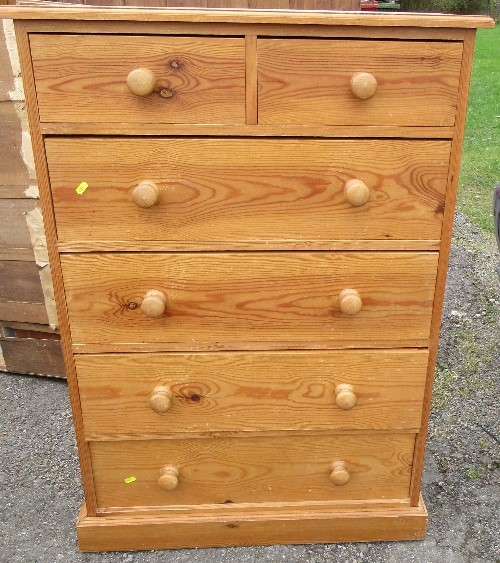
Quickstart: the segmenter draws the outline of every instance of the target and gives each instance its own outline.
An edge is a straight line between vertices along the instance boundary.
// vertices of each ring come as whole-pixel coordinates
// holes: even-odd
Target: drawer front
[[[424,345],[428,342],[438,253],[368,252],[338,252],[236,253],[125,253],[65,255],[61,258],[73,344],[91,344],[94,350],[119,350],[128,351],[164,348],[186,350],[255,347],[277,348],[291,346],[308,347],[370,346],[398,342],[402,345]]]
[[[347,351],[328,351],[248,353],[197,353],[81,355],[75,357],[86,439],[93,440],[130,436],[155,437],[177,432],[296,430],[361,429],[418,429],[421,422],[421,411],[428,356],[427,351],[393,350],[370,351],[351,350]]]
[[[45,141],[59,242],[100,241],[111,244],[117,241],[143,242],[163,240],[166,245],[180,243],[195,247],[199,245],[244,242],[262,247],[271,240],[304,244],[309,241],[350,240],[440,240],[450,149],[448,141],[268,139],[204,139],[50,138]],[[134,200],[145,181],[153,182],[157,188],[151,208],[142,208]],[[354,180],[362,180],[366,189],[367,201],[355,200],[347,189]],[[83,179],[90,185],[82,196],[74,191]]]
[[[259,123],[264,124],[434,126],[454,126],[462,52],[461,42],[381,41],[291,39],[259,39],[258,44]],[[366,96],[373,93],[372,97],[365,99],[356,96]],[[372,78],[367,77],[359,73],[369,73]]]
[[[356,435],[342,436],[318,435],[275,437],[226,438],[111,442],[90,442],[97,501],[99,507],[184,505],[238,503],[323,501],[389,498],[406,498],[408,494],[415,435],[410,434]],[[345,485],[336,485],[331,480],[331,464],[336,461],[346,462],[350,479]],[[178,471],[177,486],[171,490],[161,489],[158,482],[163,467],[172,467]],[[174,477],[170,485],[176,486]]]
[[[237,124],[245,122],[245,56],[244,39],[239,38],[73,35],[31,34],[30,42],[41,122],[157,123],[216,123]],[[142,84],[151,79],[152,93],[139,95],[131,91],[127,83],[128,74],[137,69],[145,69],[150,73],[135,80]]]

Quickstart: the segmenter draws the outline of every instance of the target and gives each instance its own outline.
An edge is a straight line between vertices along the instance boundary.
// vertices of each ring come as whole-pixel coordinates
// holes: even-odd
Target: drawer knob
[[[351,90],[354,96],[359,99],[364,100],[370,99],[376,93],[377,87],[377,81],[375,77],[371,74],[366,72],[360,72],[353,75],[350,82]]]
[[[166,307],[167,300],[166,296],[162,291],[156,290],[148,290],[141,304],[141,309],[145,315],[151,318],[156,318],[160,317],[164,314]]]
[[[353,206],[358,207],[365,205],[369,201],[370,197],[370,190],[366,184],[362,180],[358,179],[352,179],[345,183],[344,192],[346,200]]]
[[[159,199],[160,191],[159,187],[154,183],[149,181],[143,181],[138,184],[133,190],[131,196],[133,201],[138,207],[143,208],[149,208],[153,206],[157,203]]]
[[[171,389],[165,386],[156,386],[153,390],[149,400],[149,405],[153,411],[160,414],[168,411],[171,405],[172,393]]]
[[[137,96],[146,96],[152,93],[156,86],[156,78],[153,72],[146,68],[137,68],[130,72],[127,77],[127,84],[130,91]]]
[[[160,472],[160,476],[158,480],[158,486],[162,489],[166,491],[170,491],[175,489],[178,485],[178,479],[179,473],[177,468],[173,466],[167,465],[162,468]]]
[[[353,316],[357,314],[361,311],[362,305],[362,301],[360,296],[357,290],[348,288],[341,291],[339,295],[339,305],[342,312],[347,315]]]
[[[334,461],[330,466],[330,472],[331,470],[330,478],[333,484],[337,486],[342,486],[348,483],[350,479],[350,476],[347,464],[345,461]]]
[[[335,401],[338,407],[344,410],[350,410],[356,405],[357,401],[357,397],[353,390],[353,386],[349,384],[340,384],[335,387]]]

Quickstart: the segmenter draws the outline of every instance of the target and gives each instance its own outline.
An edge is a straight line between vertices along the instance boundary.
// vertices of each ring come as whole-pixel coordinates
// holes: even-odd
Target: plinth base
[[[177,548],[319,543],[418,540],[425,536],[427,525],[427,512],[421,497],[419,505],[414,508],[406,505],[385,507],[380,505],[343,508],[308,505],[264,508],[246,507],[242,508],[234,507],[163,511],[159,514],[149,511],[134,511],[88,517],[84,505],[76,524],[80,551],[110,551],[155,550]]]

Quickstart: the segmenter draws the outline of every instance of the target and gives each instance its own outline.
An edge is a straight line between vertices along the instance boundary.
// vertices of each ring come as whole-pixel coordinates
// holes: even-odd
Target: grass
[[[500,100],[498,86],[500,82],[500,24],[493,29],[479,29],[477,33],[473,71],[464,143],[458,200],[458,209],[482,229],[493,232],[492,213],[491,207],[493,186],[500,181]]]

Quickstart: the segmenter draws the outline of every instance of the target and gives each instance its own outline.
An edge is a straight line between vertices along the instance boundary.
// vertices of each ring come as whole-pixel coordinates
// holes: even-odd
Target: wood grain
[[[97,500],[99,507],[141,506],[175,506],[204,504],[278,502],[304,502],[322,500],[404,498],[408,496],[410,473],[415,436],[413,434],[318,436],[311,434],[304,441],[295,436],[170,440],[166,443],[160,440],[151,441],[99,442],[90,443],[96,487]],[[338,488],[329,481],[329,466],[336,458],[346,461],[350,468],[351,479],[347,485]],[[176,489],[167,493],[156,486],[161,469],[166,463],[179,469],[179,483]],[[123,480],[129,476],[135,476],[137,480],[129,485]]]
[[[319,25],[336,25],[376,27],[386,26],[391,27],[472,28],[494,28],[494,22],[489,16],[430,14],[414,14],[402,13],[380,14],[375,17],[371,14],[342,12],[322,13],[278,10],[274,11],[240,10],[236,11],[220,10],[194,10],[187,9],[183,11],[151,8],[119,9],[72,7],[63,7],[59,3],[52,6],[5,6],[0,9],[0,18],[36,20],[49,20],[114,21],[125,22],[129,21],[160,22],[235,23],[259,24],[266,23],[304,25],[312,24]]]
[[[83,551],[133,550],[137,545],[137,538],[140,537],[141,549],[158,549],[192,547],[194,536],[198,547],[237,545],[273,544],[292,543],[302,544],[309,543],[361,541],[408,540],[424,539],[427,525],[427,512],[422,500],[417,507],[365,507],[362,511],[355,507],[342,510],[336,507],[322,507],[316,511],[312,505],[302,505],[300,519],[295,511],[286,507],[275,509],[271,512],[255,509],[227,510],[227,504],[216,511],[195,512],[185,515],[174,512],[146,516],[130,515],[87,517],[84,506],[77,523],[79,547]]]
[[[0,344],[7,371],[15,373],[45,375],[62,378],[66,377],[63,362],[61,347],[59,340],[40,338],[12,338],[0,338]]]
[[[349,139],[358,138],[433,139],[452,139],[454,131],[453,127],[425,127],[367,126],[356,128],[349,126],[326,126],[288,125],[284,126],[272,125],[243,125],[169,124],[168,129],[169,136],[228,136],[251,137],[308,137],[345,138]],[[140,124],[119,123],[118,124],[94,122],[81,123],[72,122],[58,123],[41,123],[41,130],[46,135],[84,135],[88,136],[101,135],[122,135],[163,136],[165,132],[165,124],[147,124],[147,128]]]
[[[9,253],[11,260],[17,260],[16,251],[27,253],[32,261],[34,260],[33,251],[30,236],[26,222],[25,213],[32,210],[37,206],[37,201],[30,199],[0,199],[0,230],[0,252],[5,254]],[[5,260],[10,258],[1,258]]]
[[[44,296],[39,275],[39,269],[35,262],[19,261],[0,261],[0,301],[16,301],[32,303],[44,303]]]
[[[246,342],[255,345],[279,346],[279,341],[292,341],[298,348],[311,341],[323,341],[333,348],[346,343],[368,347],[371,341],[397,340],[403,345],[410,339],[428,339],[437,261],[436,253],[319,253],[291,252],[287,253],[252,253],[170,254],[166,253],[65,255],[61,258],[73,343],[113,345],[113,351],[134,343],[156,344],[167,349],[176,344],[186,350],[206,349],[215,346],[221,349],[237,347]],[[166,314],[159,319],[150,319],[141,312],[140,304],[146,292],[152,289],[163,291],[167,297]],[[357,289],[363,300],[363,310],[354,317],[341,314],[337,295],[346,287]]]
[[[453,126],[455,119],[462,48],[460,43],[395,42],[371,41],[368,48],[364,41],[331,41],[302,39],[258,39],[259,124],[381,125],[418,126]],[[377,93],[369,100],[359,100],[352,95],[349,84],[352,76],[361,70],[374,75],[378,83]]]
[[[61,334],[61,344],[63,355],[65,371],[67,376],[69,394],[72,410],[86,505],[90,516],[94,516],[96,512],[95,495],[89,448],[83,437],[83,426],[75,371],[72,352],[68,318],[66,308],[60,262],[56,242],[56,233],[54,213],[51,200],[49,180],[37,106],[36,89],[31,61],[29,39],[25,23],[21,21],[15,21],[15,31],[23,77],[23,81],[33,149],[37,180],[40,192],[40,202],[42,207],[47,246],[51,269],[54,292]]]
[[[392,350],[370,351],[340,351],[253,353],[139,354],[80,355],[75,357],[86,440],[152,438],[174,433],[200,433],[208,431],[235,431],[248,432],[270,430],[418,429],[427,361],[427,351]],[[167,413],[159,414],[151,409],[148,402],[153,389],[160,385],[171,389],[173,396]],[[349,411],[340,410],[335,403],[335,386],[342,383],[351,384],[357,397],[356,407]]]
[[[93,121],[98,114],[101,121],[139,123],[245,123],[245,38],[202,38],[80,35],[40,35],[32,34],[30,41],[37,91],[40,120],[57,122],[72,121],[80,122]],[[157,88],[151,95],[143,97],[136,96],[127,89],[126,78],[130,71],[145,66],[157,76]]]
[[[164,248],[180,243],[195,248],[243,243],[250,247],[267,248],[270,243],[279,248],[280,241],[287,244],[350,240],[353,248],[362,240],[439,240],[450,149],[448,141],[372,140],[255,139],[250,144],[247,139],[174,138],[170,139],[128,138],[48,138],[45,142],[59,239],[59,243],[107,242],[111,247],[119,241],[130,240],[129,248],[134,249],[136,242],[160,241]],[[152,181],[162,190],[158,204],[148,209],[141,209],[132,202],[131,191],[143,180]],[[345,183],[354,178],[362,179],[372,192],[370,201],[362,207],[355,208],[347,202],[344,193]],[[74,191],[83,179],[90,185],[82,197]]]
[[[245,38],[245,50],[246,58],[245,67],[246,85],[245,89],[246,95],[246,125],[254,125],[258,123],[258,117],[257,113],[258,99],[257,70],[257,35],[247,35]]]
[[[463,41],[465,29],[458,27],[397,27],[392,25],[372,26],[347,25],[343,24],[317,25],[313,22],[309,25],[301,25],[270,22],[252,23],[242,21],[221,23],[196,21],[168,21],[108,20],[51,20],[37,19],[24,22],[32,33],[113,34],[168,35],[244,36],[250,34],[268,37],[322,37],[380,39],[428,40],[453,41]],[[376,18],[370,18],[378,21],[382,14],[378,14]],[[182,17],[185,10],[177,11]],[[219,13],[214,10],[209,10],[208,13]],[[274,13],[266,10],[266,15]],[[312,14],[315,18],[321,14]]]

